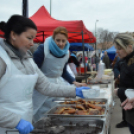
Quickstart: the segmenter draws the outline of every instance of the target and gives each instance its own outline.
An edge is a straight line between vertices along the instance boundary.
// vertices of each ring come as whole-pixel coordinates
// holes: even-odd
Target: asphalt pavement
[[[117,123],[121,122],[122,120],[122,114],[120,104],[121,104],[120,101],[118,97],[113,97],[116,99],[114,99],[115,101],[115,105],[111,119],[111,123],[110,134],[130,134],[128,127],[122,128],[117,128],[115,127]]]

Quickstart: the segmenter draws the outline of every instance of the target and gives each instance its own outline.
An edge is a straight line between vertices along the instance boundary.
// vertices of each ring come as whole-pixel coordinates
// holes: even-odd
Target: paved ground
[[[115,103],[116,101],[114,109],[112,116],[111,123],[111,129],[110,134],[130,134],[129,129],[128,131],[128,127],[122,128],[115,128],[115,125],[121,121],[122,117],[120,103],[119,99],[116,97],[115,98]]]

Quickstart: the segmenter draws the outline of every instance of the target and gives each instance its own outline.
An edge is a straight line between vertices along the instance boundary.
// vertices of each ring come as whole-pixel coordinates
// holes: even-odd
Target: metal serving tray
[[[45,126],[42,128],[39,129],[35,128],[32,132],[29,133],[36,134],[56,134],[57,128],[62,126],[62,128],[65,128],[59,133],[62,134],[106,134],[106,121],[102,119],[91,119],[83,120],[85,119],[79,120],[69,120],[71,121],[66,120],[64,121],[55,119],[51,119],[51,125],[49,126]],[[17,130],[8,130],[7,129],[6,134],[15,133],[19,131]],[[59,134],[58,132],[57,134]],[[52,130],[54,131],[51,131]]]
[[[84,99],[82,100],[88,101],[92,101],[101,102],[105,102],[105,104],[97,104],[99,105],[103,105],[107,107],[108,103],[108,100],[105,98],[92,98],[90,99]],[[60,104],[62,104],[64,102],[72,101],[76,101],[80,99],[74,98],[58,98],[54,100],[53,101]],[[65,105],[64,103],[63,105]],[[68,105],[67,103],[66,105]]]
[[[66,120],[62,121],[64,120],[58,120],[52,119],[52,125],[55,126],[59,126],[61,125],[65,127],[65,131],[62,133],[60,134],[105,134],[106,129],[105,131],[105,129],[106,121],[102,119],[103,120],[99,119],[86,119],[86,121],[83,117],[81,120],[77,119],[78,120],[69,120],[71,121]]]
[[[106,105],[97,105],[100,106],[105,109],[105,111],[103,115],[70,115],[58,114],[54,114],[54,113],[58,108],[63,107],[71,107],[76,106],[76,104],[72,104],[62,105],[64,104],[60,105],[61,104],[57,105],[49,110],[46,114],[48,117],[53,117],[57,119],[60,119],[65,120],[63,119],[68,120],[73,120],[71,119],[76,120],[80,119],[81,121],[82,117],[84,119],[92,119],[90,118],[95,119],[102,118],[106,117],[107,112],[107,108]],[[77,105],[79,105],[78,103]]]

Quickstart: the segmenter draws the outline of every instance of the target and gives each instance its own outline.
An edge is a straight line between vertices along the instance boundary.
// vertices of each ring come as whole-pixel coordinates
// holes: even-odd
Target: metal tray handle
[[[35,133],[46,133],[46,130],[36,129],[31,132],[29,132],[34,134]],[[17,130],[6,130],[6,134],[10,133],[9,132],[13,133],[14,132],[20,132]]]

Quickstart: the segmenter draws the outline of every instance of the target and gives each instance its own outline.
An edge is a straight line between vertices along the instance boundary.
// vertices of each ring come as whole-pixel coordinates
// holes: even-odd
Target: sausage
[[[87,110],[76,110],[76,115],[88,115],[88,114]]]
[[[94,105],[95,104],[88,103],[88,106],[95,109],[101,110],[102,108],[102,107]]]
[[[99,115],[100,113],[101,112],[97,109],[93,109],[89,108],[89,115]]]
[[[70,110],[66,110],[62,113],[65,114],[63,113],[70,114],[75,114],[75,111],[77,110],[73,109],[68,109]]]
[[[76,109],[85,110],[85,108],[81,105],[76,105]]]

